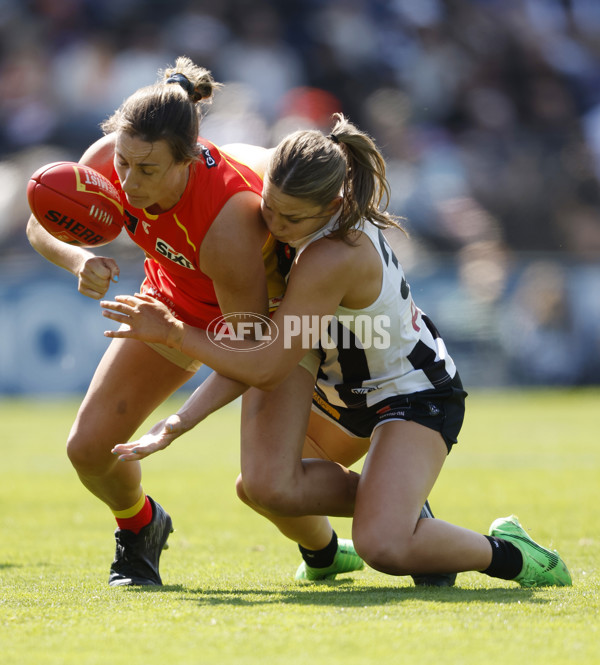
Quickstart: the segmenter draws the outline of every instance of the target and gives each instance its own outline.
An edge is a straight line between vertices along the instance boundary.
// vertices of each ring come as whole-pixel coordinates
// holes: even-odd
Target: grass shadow
[[[519,588],[512,589],[503,587],[479,589],[469,589],[456,587],[366,586],[356,587],[351,580],[321,582],[308,586],[299,586],[294,589],[241,589],[191,588],[180,585],[168,585],[161,587],[130,587],[129,591],[135,593],[172,593],[181,595],[181,599],[196,603],[202,606],[217,606],[222,605],[241,606],[283,604],[356,607],[375,606],[414,600],[439,603],[468,603],[472,602],[500,604],[517,604],[522,603],[546,604],[552,601],[537,594],[536,590]]]

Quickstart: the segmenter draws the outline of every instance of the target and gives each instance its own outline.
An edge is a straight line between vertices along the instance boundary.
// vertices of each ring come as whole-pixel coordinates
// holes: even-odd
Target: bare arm
[[[217,373],[213,373],[196,389],[184,404],[176,413],[157,423],[145,434],[139,439],[135,441],[116,445],[111,451],[123,461],[134,461],[142,459],[157,451],[162,450],[169,446],[174,440],[194,427],[211,414],[240,396],[246,390],[247,386],[227,378]]]
[[[115,301],[101,303],[105,317],[130,325],[130,330],[105,332],[108,337],[132,337],[148,341],[161,342],[180,349],[185,353],[200,360],[222,374],[238,381],[266,390],[274,389],[296,365],[319,338],[322,322],[328,322],[350,286],[360,275],[356,268],[354,249],[341,241],[322,241],[308,248],[293,269],[284,300],[272,318],[279,331],[277,339],[270,345],[257,348],[257,342],[241,341],[235,344],[243,353],[218,346],[208,332],[177,322],[163,306],[147,297],[118,296]],[[302,331],[302,324],[311,323],[310,330]]]
[[[199,256],[201,267],[204,273],[212,279],[220,309],[225,314],[232,312],[241,312],[266,314],[268,310],[267,283],[262,252],[262,248],[268,237],[268,232],[260,214],[260,197],[252,192],[242,192],[233,196],[225,205],[211,226],[202,243]]]
[[[80,293],[94,299],[100,299],[105,295],[112,281],[118,281],[119,268],[114,259],[96,255],[87,249],[67,244],[58,240],[45,230],[35,217],[31,215],[27,225],[27,236],[30,243],[37,252],[49,261],[73,274],[78,280],[78,289]],[[80,162],[88,165],[105,175],[110,175],[112,168],[112,156],[115,151],[111,136],[101,138],[83,154]]]

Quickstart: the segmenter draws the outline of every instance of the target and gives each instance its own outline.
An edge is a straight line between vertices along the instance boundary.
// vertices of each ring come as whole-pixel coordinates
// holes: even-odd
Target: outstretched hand
[[[118,457],[119,461],[135,461],[140,460],[158,451],[166,448],[177,438],[186,431],[179,415],[174,414],[154,425],[151,430],[135,441],[115,445],[111,452]]]
[[[138,293],[134,295],[116,295],[114,301],[103,300],[100,304],[103,309],[103,316],[120,323],[126,324],[126,328],[105,331],[104,336],[114,338],[132,338],[147,342],[162,343],[180,350],[183,339],[183,323],[174,317],[165,305],[151,296]]]

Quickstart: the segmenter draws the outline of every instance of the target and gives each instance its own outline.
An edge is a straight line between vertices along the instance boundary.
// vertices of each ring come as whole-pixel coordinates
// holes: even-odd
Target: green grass
[[[600,390],[557,392],[474,393],[469,397],[467,420],[458,446],[453,451],[430,499],[438,516],[484,533],[494,518],[515,512],[535,539],[558,549],[573,573],[574,587],[531,590],[475,573],[460,574],[453,589],[417,589],[409,578],[394,578],[368,570],[318,585],[298,585],[291,579],[300,560],[296,548],[235,498],[233,487],[238,468],[238,409],[234,406],[215,415],[168,450],[145,461],[145,488],[171,512],[176,529],[160,566],[165,585],[162,589],[108,588],[108,568],[114,552],[114,523],[107,509],[84,491],[64,455],[64,443],[78,403],[1,400],[2,446],[0,473],[0,659],[3,665],[86,664],[234,664],[391,663],[489,665],[511,662],[551,665],[598,663],[600,597],[598,492],[600,477]],[[340,536],[350,535],[349,520],[333,520]],[[176,406],[173,401],[159,412],[164,416]]]

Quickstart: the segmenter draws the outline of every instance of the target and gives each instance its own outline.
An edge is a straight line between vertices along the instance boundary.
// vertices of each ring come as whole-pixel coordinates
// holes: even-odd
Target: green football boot
[[[330,580],[335,579],[336,575],[363,569],[364,567],[364,562],[355,551],[352,540],[348,539],[338,539],[338,548],[333,562],[330,566],[322,568],[316,568],[308,565],[303,561],[297,570],[295,576],[296,580],[314,581],[321,580]]]
[[[523,566],[521,572],[513,579],[523,587],[564,586],[572,586],[571,576],[565,564],[556,551],[547,549],[536,543],[525,531],[521,526],[515,515],[496,519],[490,526],[489,535],[510,542],[518,548],[523,558]]]

